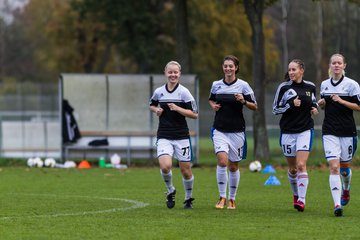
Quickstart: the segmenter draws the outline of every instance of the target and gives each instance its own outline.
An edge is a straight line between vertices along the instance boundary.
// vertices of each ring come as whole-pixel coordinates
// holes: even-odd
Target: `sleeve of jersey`
[[[358,83],[354,81],[353,91],[352,90],[351,97],[352,95],[354,99],[356,104],[360,105],[360,87]]]
[[[156,89],[153,95],[150,99],[149,104],[151,106],[158,106],[159,103],[157,95],[157,91]]]
[[[209,100],[214,101],[216,101],[216,92],[215,94],[213,90],[214,88],[214,84],[213,84],[210,91]]]
[[[191,91],[187,90],[185,91],[184,92],[184,101],[186,104],[186,108],[191,110],[196,113],[198,112],[198,110],[196,102],[194,98],[190,92]]]
[[[247,85],[246,83],[246,87],[244,88],[243,95],[245,100],[251,102],[256,103],[256,98],[254,92],[248,83]]]
[[[287,100],[285,97],[286,96],[285,92],[281,91],[282,87],[283,86],[279,86],[276,92],[274,99],[273,105],[273,109],[272,111],[274,115],[282,114],[286,112],[287,110],[291,108],[291,106],[292,102]]]

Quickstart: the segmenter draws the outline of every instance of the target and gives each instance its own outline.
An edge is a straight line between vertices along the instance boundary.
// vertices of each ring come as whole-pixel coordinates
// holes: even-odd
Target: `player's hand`
[[[157,108],[155,113],[156,113],[157,116],[160,116],[163,112],[164,110],[163,109],[159,107],[160,108]]]
[[[300,101],[299,96],[297,96],[293,101],[295,107],[300,107],[301,105],[301,99]]]
[[[319,113],[317,108],[316,107],[312,107],[311,112],[312,115],[317,115]]]
[[[212,109],[216,112],[217,111],[221,108],[221,105],[217,103],[213,103],[215,104],[211,104]]]
[[[170,110],[173,111],[177,111],[179,107],[180,106],[175,105],[177,104],[171,103],[169,103],[167,104]]]
[[[319,102],[317,102],[319,106],[323,109],[325,107],[326,103],[325,99],[321,98],[321,99],[317,101]]]
[[[238,101],[242,103],[246,102],[245,101],[244,96],[242,94],[238,93],[234,94],[236,101]]]
[[[339,102],[337,103],[342,104],[343,99],[338,95],[334,94],[335,95],[331,95],[331,99],[335,102]]]

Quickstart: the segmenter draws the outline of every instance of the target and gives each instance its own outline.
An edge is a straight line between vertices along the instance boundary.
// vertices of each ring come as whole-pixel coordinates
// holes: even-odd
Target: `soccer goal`
[[[61,74],[59,83],[60,93],[60,116],[64,116],[64,100],[66,100],[74,110],[73,115],[76,122],[82,138],[72,141],[64,137],[64,131],[69,130],[63,120],[61,132],[62,138],[61,156],[63,160],[74,158],[97,158],[103,156],[109,156],[113,153],[118,153],[130,163],[131,159],[138,158],[156,158],[156,152],[155,144],[156,140],[156,132],[158,124],[158,119],[153,113],[149,111],[149,101],[155,89],[166,82],[164,75],[152,74],[116,74],[112,75],[100,74]],[[187,120],[191,135],[195,164],[198,160],[199,128],[199,121],[190,119]],[[180,83],[189,89],[199,104],[199,98],[198,81],[196,75],[182,75]]]

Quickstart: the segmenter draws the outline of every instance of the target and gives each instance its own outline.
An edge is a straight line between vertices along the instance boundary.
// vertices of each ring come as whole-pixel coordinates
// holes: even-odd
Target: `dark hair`
[[[294,59],[290,62],[293,62],[297,63],[300,67],[301,69],[305,70],[305,65],[303,61],[299,59]]]
[[[237,69],[236,68],[235,74],[238,73],[239,69],[239,62],[238,58],[232,55],[229,55],[225,56],[222,62],[222,66],[226,60],[230,60],[233,61],[233,62]]]
[[[289,74],[287,71],[284,75],[284,80],[286,80],[286,81],[290,79]]]

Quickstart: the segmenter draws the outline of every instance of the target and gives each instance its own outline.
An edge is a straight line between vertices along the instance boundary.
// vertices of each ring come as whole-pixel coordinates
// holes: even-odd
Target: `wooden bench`
[[[157,136],[155,131],[82,131],[81,134],[82,138],[77,141],[79,142],[72,144],[67,144],[63,146],[63,158],[66,159],[70,156],[70,151],[78,151],[82,152],[84,157],[86,157],[86,154],[95,151],[99,152],[109,159],[109,152],[113,152],[120,151],[125,152],[127,164],[130,165],[132,157],[136,156],[140,158],[156,158],[156,136]],[[109,143],[108,145],[94,146],[89,146],[88,143],[96,139],[107,139]],[[196,136],[195,131],[190,131],[190,136]]]

